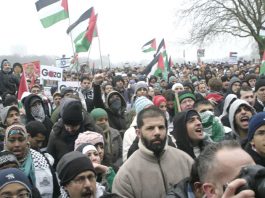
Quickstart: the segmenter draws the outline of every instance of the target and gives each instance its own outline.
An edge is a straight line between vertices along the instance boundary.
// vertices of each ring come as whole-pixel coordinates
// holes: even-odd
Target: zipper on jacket
[[[160,163],[160,157],[158,157],[158,163],[162,177],[165,190],[165,193],[167,193],[167,187],[164,174]]]

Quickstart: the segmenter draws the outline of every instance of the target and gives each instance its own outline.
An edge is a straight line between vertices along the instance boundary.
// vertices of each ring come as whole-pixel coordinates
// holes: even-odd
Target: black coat
[[[12,72],[8,73],[4,73],[3,71],[0,71],[0,96],[2,96],[7,93],[14,95],[15,95],[17,91],[19,86],[19,82],[18,78],[14,75],[13,76]]]
[[[260,165],[265,167],[265,157],[260,156],[257,152],[253,150],[251,145],[252,144],[248,143],[245,148],[246,152],[252,157],[256,164]]]

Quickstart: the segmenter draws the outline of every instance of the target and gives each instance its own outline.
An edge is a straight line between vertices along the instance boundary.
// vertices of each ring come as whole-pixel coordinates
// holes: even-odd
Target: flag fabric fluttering
[[[172,60],[170,55],[168,63],[170,69],[171,68],[175,65],[174,64]]]
[[[40,20],[44,28],[47,28],[57,23],[58,22],[63,20],[69,18],[68,4],[68,0],[38,0],[35,4],[40,17]]]
[[[165,67],[163,57],[161,53],[159,54],[148,64],[143,72],[148,78],[153,75],[158,77],[163,78],[163,74],[165,70]]]
[[[161,54],[163,58],[165,69],[163,72],[163,79],[167,81],[168,80],[167,77],[168,79],[168,74],[171,69],[169,66],[168,58],[166,50],[165,40],[163,39],[162,39],[157,49],[157,51],[155,55],[158,56],[156,55]]]
[[[262,60],[262,64],[260,68],[260,75],[265,75],[265,51],[264,51]]]
[[[149,52],[156,51],[156,39],[155,38],[151,40],[146,43],[142,46],[142,52],[146,53]]]
[[[24,92],[28,92],[28,88],[26,79],[25,74],[25,73],[23,70],[20,80],[19,87],[17,95],[18,100],[21,100],[21,98]]]
[[[94,37],[98,36],[97,27],[96,28],[97,16],[94,12],[94,8],[92,7],[90,8],[80,16],[78,20],[68,27],[67,32],[68,34],[71,33],[74,40],[76,50],[77,54],[79,52],[87,52],[92,42],[93,37]]]

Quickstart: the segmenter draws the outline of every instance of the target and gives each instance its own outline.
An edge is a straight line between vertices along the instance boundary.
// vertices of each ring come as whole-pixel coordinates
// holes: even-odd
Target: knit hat
[[[189,98],[190,98],[195,101],[196,101],[195,95],[191,92],[189,91],[184,90],[186,91],[182,91],[178,93],[179,102],[181,103],[184,99]]]
[[[82,144],[74,150],[81,152],[82,154],[86,154],[87,152],[91,150],[96,151],[97,151],[96,147],[92,144],[88,143],[84,143]]]
[[[255,87],[255,92],[257,92],[260,87],[265,86],[265,76],[261,76],[256,82]]]
[[[135,93],[141,88],[143,88],[147,90],[148,90],[148,84],[147,86],[146,82],[142,81],[140,81],[136,83],[135,86]]]
[[[70,87],[66,87],[62,89],[61,92],[62,97],[63,97],[68,93],[72,93],[75,91]]]
[[[215,116],[214,117],[214,113],[210,111],[204,111],[206,112],[199,113],[202,121],[203,130],[214,142],[218,142],[223,140],[224,136],[224,132],[225,132],[224,128],[219,118]]]
[[[2,124],[5,124],[6,120],[7,117],[9,112],[12,110],[14,110],[18,112],[19,114],[19,110],[17,106],[8,106],[4,107],[4,108],[0,110],[0,113]]]
[[[64,100],[63,105],[62,103],[61,113],[62,119],[65,125],[66,124],[73,125],[77,125],[81,123],[83,121],[82,110],[82,105],[80,101],[74,99],[70,99],[68,100]]]
[[[30,194],[30,198],[32,194],[31,192],[32,186],[29,180],[25,174],[20,170],[16,168],[6,168],[8,169],[4,169],[0,170],[0,179],[1,177],[0,184],[0,190],[2,190],[6,185],[14,183],[18,183],[22,185],[27,189]]]
[[[183,87],[189,87],[193,93],[195,89],[192,83],[188,81],[186,81],[182,83],[183,85]]]
[[[80,133],[75,141],[75,151],[81,144],[85,143],[89,143],[93,145],[95,145],[99,143],[102,143],[104,146],[104,140],[102,135],[96,132],[89,131],[85,131],[87,132]]]
[[[124,80],[121,75],[117,75],[119,76],[114,76],[113,79],[112,84],[113,82],[113,87],[115,87],[117,82],[120,81],[122,81],[124,84]]]
[[[30,101],[29,102],[29,107],[31,107],[35,102],[39,101],[41,103],[42,100],[39,96],[35,95],[34,96],[30,95],[26,97],[31,97]]]
[[[79,174],[85,171],[91,171],[95,173],[95,170],[89,158],[85,155],[77,151],[73,151],[64,155],[60,160],[57,165],[56,169],[58,173],[58,176],[60,180],[60,184],[63,186],[68,183],[73,179]]]
[[[176,87],[182,87],[183,90],[184,88],[184,86],[180,83],[176,83],[172,86],[172,90],[175,91]]]
[[[265,112],[260,112],[256,114],[252,116],[252,117],[249,122],[248,137],[248,141],[251,141],[252,140],[255,133],[257,129],[263,125],[265,125]]]
[[[241,80],[238,78],[234,76],[234,78],[233,76],[229,82],[229,86],[232,87],[233,84],[237,82],[241,83]]]
[[[93,109],[90,113],[90,114],[95,121],[96,121],[100,118],[104,117],[108,118],[108,114],[107,113],[104,109],[100,108],[97,108]]]
[[[154,105],[153,102],[144,96],[139,96],[141,97],[138,97],[135,101],[134,107],[135,106],[136,113],[137,115],[140,111],[149,106]]]
[[[13,153],[9,151],[4,150],[0,152],[0,167],[3,167],[4,165],[13,164],[17,165],[17,167],[19,167],[19,163],[17,159]]]
[[[177,81],[177,78],[174,76],[170,76],[169,79],[169,83],[172,83],[173,81]]]
[[[154,105],[158,107],[159,107],[162,102],[166,102],[166,98],[164,96],[160,95],[156,95],[155,97],[154,95],[153,101]]]

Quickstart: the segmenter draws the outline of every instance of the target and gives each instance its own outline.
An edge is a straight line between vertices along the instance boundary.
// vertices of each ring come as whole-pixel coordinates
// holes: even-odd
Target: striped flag
[[[73,24],[68,27],[67,32],[68,34],[71,33],[73,37],[75,45],[76,50],[77,54],[79,52],[87,52],[92,42],[93,37],[99,36],[98,35],[98,34],[96,26],[97,19],[97,15],[95,15],[93,6],[91,7],[79,17],[79,19],[73,23]]]
[[[142,52],[147,53],[145,52],[149,52],[156,51],[156,39],[155,38],[151,40],[146,43],[142,46]]]
[[[148,64],[143,72],[143,74],[146,74],[149,79],[150,77],[150,76],[154,75],[161,78],[163,77],[163,74],[165,70],[165,67],[162,54],[160,53],[159,55],[155,56],[153,60]]]
[[[25,73],[23,70],[21,77],[19,85],[19,87],[17,95],[18,100],[21,100],[21,98],[24,92],[28,92],[28,87],[27,82],[25,77]]]
[[[36,8],[40,16],[40,20],[44,28],[47,28],[57,23],[58,22],[67,18],[69,18],[68,5],[68,1],[66,0],[39,0],[35,3],[36,7]]]

